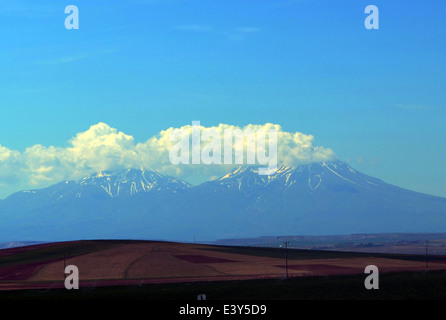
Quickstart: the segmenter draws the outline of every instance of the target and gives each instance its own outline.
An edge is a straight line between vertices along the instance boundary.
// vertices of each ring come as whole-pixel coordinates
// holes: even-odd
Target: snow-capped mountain
[[[247,237],[266,235],[314,235],[393,232],[439,232],[446,229],[446,199],[419,193],[388,184],[381,180],[364,174],[354,169],[344,162],[335,161],[305,164],[297,167],[280,167],[272,176],[259,176],[256,167],[240,167],[217,179],[190,189],[185,198],[179,199],[182,207],[193,216],[196,231],[201,222],[205,226],[210,224],[209,219],[219,227],[220,238],[238,237],[241,233]],[[204,227],[200,232],[204,233],[207,231]]]
[[[206,182],[207,186],[221,187],[223,189],[235,189],[244,192],[248,192],[265,189],[276,188],[286,189],[294,186],[299,186],[302,192],[311,193],[316,193],[325,189],[341,188],[353,190],[369,189],[384,185],[383,181],[363,174],[355,170],[343,161],[335,161],[305,164],[297,167],[280,166],[274,174],[267,176],[258,174],[259,170],[256,166],[249,167],[245,166],[241,166],[237,168],[216,180]]]
[[[307,164],[299,166],[295,168],[285,167],[280,168],[272,181],[282,184],[287,187],[291,187],[293,184],[297,183],[308,186],[308,192],[319,192],[317,191],[329,187],[338,186],[349,186],[353,188],[367,188],[384,183],[382,181],[365,175],[355,170],[344,162],[340,161],[331,161],[329,162],[324,162]]]
[[[66,202],[68,200],[84,198],[89,199],[114,198],[120,198],[135,195],[139,193],[160,192],[177,192],[191,187],[187,182],[162,174],[152,170],[142,168],[140,169],[129,169],[114,171],[101,171],[84,177],[78,180],[67,180],[46,188],[37,190],[26,190],[14,194],[5,200],[7,202],[13,199],[22,201],[29,204],[36,201]]]
[[[266,176],[259,175],[256,167],[239,167],[217,179],[194,187],[178,179],[145,169],[98,172],[75,181],[64,181],[44,189],[19,192],[0,202],[0,224],[3,228],[0,237],[0,241],[46,241],[97,238],[121,238],[183,240],[215,240],[220,238],[251,237],[270,235],[314,235],[393,232],[444,232],[446,228],[446,199],[419,193],[397,187],[357,171],[341,160],[301,165],[297,167],[280,167],[274,175]]]
[[[207,182],[206,185],[209,186],[218,187],[224,189],[239,190],[237,191],[247,192],[255,190],[264,186],[267,184],[271,176],[259,175],[258,168],[252,167],[241,166],[221,177],[219,179]]]
[[[152,170],[142,168],[140,169],[128,169],[120,171],[104,171],[93,174],[76,181],[65,181],[66,184],[73,184],[81,187],[96,187],[100,190],[102,189],[108,196],[113,197],[134,195],[141,192],[164,191],[175,191],[191,187],[188,183],[179,179],[164,175]],[[82,192],[79,192],[77,196],[82,197]]]

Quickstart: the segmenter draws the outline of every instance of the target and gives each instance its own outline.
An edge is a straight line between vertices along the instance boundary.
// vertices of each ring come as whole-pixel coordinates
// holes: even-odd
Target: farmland
[[[91,240],[43,244],[17,248],[0,250],[0,297],[24,297],[32,293],[38,297],[62,296],[67,297],[135,297],[151,299],[172,299],[192,297],[202,289],[217,299],[257,298],[268,299],[306,299],[336,296],[340,292],[349,292],[348,296],[369,298],[384,297],[390,287],[383,284],[386,278],[395,289],[412,283],[412,291],[402,290],[407,294],[416,294],[415,285],[419,282],[430,287],[422,289],[425,297],[445,295],[442,283],[446,283],[446,256],[430,256],[428,264],[429,273],[425,272],[427,266],[424,255],[380,254],[289,249],[287,253],[289,279],[285,280],[286,263],[284,248],[237,247],[152,241],[108,240]],[[380,296],[364,289],[364,268],[368,265],[375,265],[379,268],[382,285],[379,291]],[[75,294],[64,289],[64,265],[75,265],[79,268],[80,290]],[[342,288],[352,289],[339,291],[334,288],[342,283]]]

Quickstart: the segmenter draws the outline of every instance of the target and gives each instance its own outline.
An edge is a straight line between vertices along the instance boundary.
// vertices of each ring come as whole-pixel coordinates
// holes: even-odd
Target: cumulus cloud
[[[21,177],[19,173],[20,169],[23,165],[20,163],[21,159],[19,151],[14,151],[7,148],[1,145],[0,146],[0,189],[12,184],[18,183]]]
[[[0,145],[0,188],[13,185],[24,186],[21,188],[36,188],[45,186],[65,180],[78,179],[93,172],[120,169],[145,167],[195,183],[213,179],[225,174],[229,170],[239,165],[234,161],[230,164],[224,164],[224,142],[225,132],[265,132],[265,150],[261,150],[266,155],[269,151],[269,131],[275,130],[277,137],[277,165],[296,166],[300,164],[330,160],[336,157],[331,149],[314,145],[314,137],[300,132],[286,132],[278,124],[249,125],[242,127],[224,124],[212,127],[199,126],[200,137],[205,137],[209,133],[221,137],[221,165],[189,164],[173,164],[170,158],[170,152],[174,146],[178,146],[179,140],[172,138],[174,133],[179,131],[191,137],[194,126],[188,125],[178,128],[169,128],[160,132],[146,141],[137,143],[132,136],[117,130],[104,123],[99,123],[92,126],[87,130],[79,133],[69,141],[67,147],[44,146],[39,144],[29,147],[23,152],[12,150]],[[246,153],[249,147],[250,140],[245,139],[243,144],[233,142],[231,146],[234,159],[241,147],[244,155],[243,164],[247,163]],[[201,152],[209,153],[211,140],[210,138],[200,143]],[[254,140],[258,138],[256,133]]]

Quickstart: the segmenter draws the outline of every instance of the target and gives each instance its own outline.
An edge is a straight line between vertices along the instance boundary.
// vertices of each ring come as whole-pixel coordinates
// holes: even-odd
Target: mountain
[[[241,191],[252,190],[260,188],[268,188],[275,186],[286,189],[297,183],[304,193],[314,193],[327,188],[333,188],[339,191],[341,189],[353,191],[360,187],[367,188],[385,184],[381,180],[365,175],[355,170],[344,162],[340,161],[332,161],[328,162],[313,163],[299,166],[295,168],[283,166],[279,168],[274,175],[268,176],[259,176],[257,167],[240,167],[220,178],[208,183],[223,185],[229,188],[236,186]]]
[[[92,187],[104,190],[109,197],[130,196],[142,192],[167,191],[175,191],[185,189],[191,185],[181,180],[161,174],[155,171],[141,168],[143,169],[129,169],[115,172],[109,171],[99,172],[83,178],[82,180],[73,182],[78,188],[79,192],[78,196],[82,197],[82,190]]]
[[[64,181],[43,189],[17,192],[0,202],[0,225],[5,226],[1,234],[0,239],[27,241],[32,241],[36,239],[61,240],[70,240],[82,238],[99,238],[132,237],[132,233],[141,234],[138,230],[142,228],[154,211],[160,212],[157,208],[173,200],[169,198],[191,187],[187,182],[146,169],[126,169],[128,170],[98,172],[75,181]]]
[[[166,240],[210,240],[271,235],[317,235],[396,232],[444,232],[446,228],[446,199],[415,192],[394,186],[359,172],[341,160],[302,165],[297,167],[280,167],[273,176],[260,176],[256,167],[239,167],[217,179],[194,186],[178,179],[145,169],[99,172],[75,181],[65,181],[44,189],[19,192],[0,202],[0,225],[5,226],[0,236],[0,241],[39,241],[105,238],[161,239]]]
[[[183,206],[195,215],[197,221],[207,221],[202,225],[208,225],[212,220],[218,221],[220,238],[230,238],[238,234],[244,234],[249,237],[264,235],[317,235],[394,232],[443,232],[446,228],[446,199],[415,192],[394,186],[359,172],[342,161],[332,161],[302,165],[295,168],[282,167],[272,176],[258,176],[256,168],[239,168],[216,180],[191,189]],[[187,201],[192,198],[206,208],[206,213],[198,206]],[[207,230],[196,230],[197,235]]]
[[[228,189],[237,190],[243,192],[247,192],[261,188],[267,184],[272,176],[260,175],[257,167],[239,167],[238,168],[228,173],[222,177],[216,180],[208,182],[204,185],[224,189]]]
[[[31,202],[36,199],[55,202],[59,201],[72,200],[75,198],[105,198],[128,197],[143,192],[174,191],[186,189],[190,187],[188,183],[178,179],[169,176],[163,175],[155,171],[142,168],[140,169],[129,169],[117,171],[104,171],[98,172],[75,181],[64,181],[44,189],[36,190],[27,190],[14,194],[5,200],[8,201],[12,198],[13,200],[21,199],[26,202]]]

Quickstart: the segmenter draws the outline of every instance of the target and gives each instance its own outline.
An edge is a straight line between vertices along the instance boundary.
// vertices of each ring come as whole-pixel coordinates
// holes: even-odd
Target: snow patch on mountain
[[[337,184],[343,183],[352,188],[366,188],[377,187],[383,183],[382,181],[365,175],[358,172],[342,161],[336,160],[334,161],[305,164],[297,167],[280,166],[274,175],[264,176],[258,174],[258,168],[254,166],[249,167],[245,166],[239,167],[212,182],[227,188],[235,188],[241,191],[250,191],[263,188],[267,189],[270,186],[279,184],[284,188],[289,188],[297,184],[301,186],[305,186],[309,192],[315,192],[322,188]]]
[[[172,191],[172,190],[189,188],[190,184],[148,169],[140,168],[142,169],[128,169],[120,171],[114,171],[100,172],[86,177],[76,182],[78,184],[82,186],[95,186],[99,187],[107,194],[111,197],[116,197],[122,195],[133,195],[144,192],[159,191]]]

